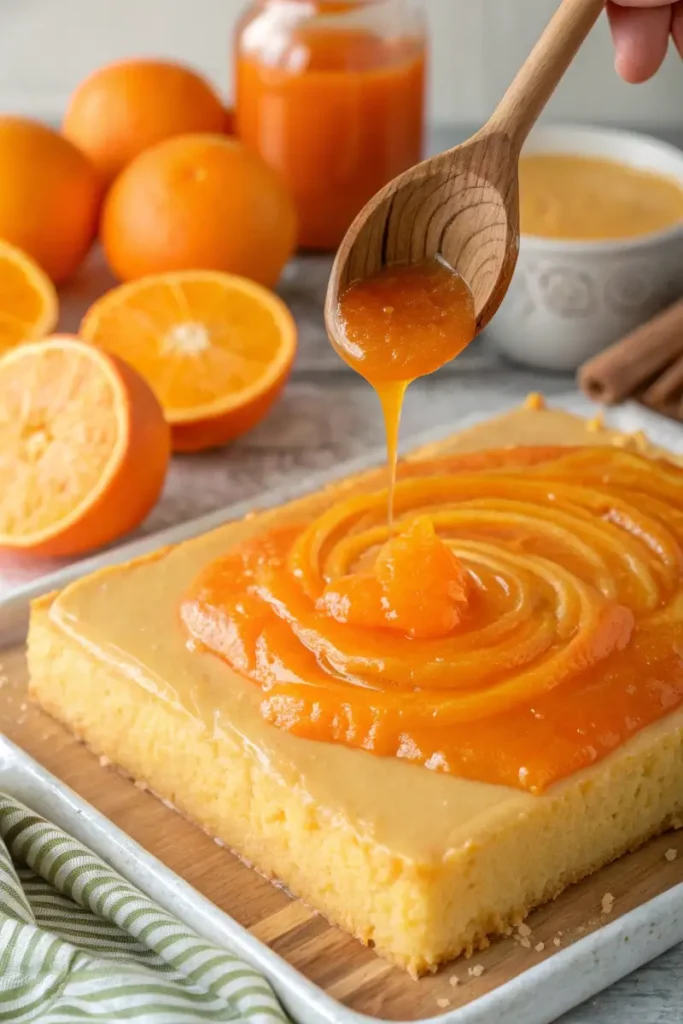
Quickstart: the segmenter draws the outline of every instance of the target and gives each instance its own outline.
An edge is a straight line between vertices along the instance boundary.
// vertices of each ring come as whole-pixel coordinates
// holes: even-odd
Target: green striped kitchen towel
[[[232,1021],[248,1024],[283,1024],[286,1020],[267,981],[235,956],[206,942],[155,904],[75,840],[10,797],[0,793],[0,1021],[16,1023],[71,1024],[92,1021],[134,1021],[138,1024],[192,1024]]]

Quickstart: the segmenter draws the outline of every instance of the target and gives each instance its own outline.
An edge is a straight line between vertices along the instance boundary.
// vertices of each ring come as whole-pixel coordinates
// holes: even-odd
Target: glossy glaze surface
[[[587,449],[519,447],[413,465],[403,470],[396,488],[394,529],[386,525],[384,491],[349,497],[310,522],[265,532],[205,569],[187,596],[181,615],[192,635],[262,687],[264,719],[299,736],[350,745],[379,755],[405,758],[451,774],[538,791],[595,761],[683,702],[683,576],[683,472],[672,465],[612,447]]]

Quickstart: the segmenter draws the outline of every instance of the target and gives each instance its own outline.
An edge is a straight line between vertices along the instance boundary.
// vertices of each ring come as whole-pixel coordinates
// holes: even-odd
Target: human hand
[[[617,71],[627,82],[638,83],[649,79],[659,68],[665,58],[670,33],[679,52],[683,57],[683,0],[608,0],[608,13],[616,49],[615,63]]]

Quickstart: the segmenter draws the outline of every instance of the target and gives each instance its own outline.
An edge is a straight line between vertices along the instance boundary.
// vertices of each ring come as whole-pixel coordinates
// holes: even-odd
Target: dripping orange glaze
[[[440,368],[463,351],[475,336],[476,326],[473,297],[466,283],[450,266],[436,258],[429,258],[414,264],[390,267],[360,282],[354,283],[342,294],[339,305],[339,318],[344,340],[337,350],[344,360],[371,384],[379,397],[385,421],[390,477],[389,507],[391,511],[396,465],[401,411],[406,389],[411,382]]]
[[[400,757],[454,775],[541,792],[549,785],[594,762],[683,702],[683,469],[613,447],[509,449],[403,465],[396,485],[393,527],[386,522],[387,491],[352,493],[310,522],[265,533],[206,567],[182,605],[181,615],[191,636],[262,688],[264,719],[301,737],[348,745],[382,756]]]

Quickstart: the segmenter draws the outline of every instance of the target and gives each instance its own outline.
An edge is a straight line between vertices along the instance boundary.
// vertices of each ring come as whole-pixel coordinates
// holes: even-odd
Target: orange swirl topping
[[[511,448],[403,466],[395,494],[395,522],[386,525],[386,492],[353,492],[310,522],[269,531],[246,542],[204,569],[180,609],[188,633],[263,688],[262,714],[272,725],[310,739],[346,744],[378,755],[405,758],[441,772],[537,791],[596,761],[683,702],[683,470],[618,448]]]

